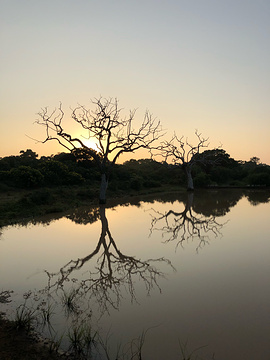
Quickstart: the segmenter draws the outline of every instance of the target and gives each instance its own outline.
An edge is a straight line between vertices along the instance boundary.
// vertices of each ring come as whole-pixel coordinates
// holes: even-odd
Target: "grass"
[[[61,301],[66,311],[67,315],[73,314],[71,313],[77,314],[79,310],[79,307],[77,303],[76,304],[77,296],[77,292],[75,289],[71,289],[69,292],[63,291],[63,294],[61,298]]]
[[[68,337],[70,342],[69,351],[76,356],[76,359],[87,359],[91,357],[92,350],[98,346],[97,336],[97,332],[93,331],[91,325],[88,323],[83,323],[79,324],[75,324],[68,332]]]
[[[63,333],[60,337],[56,332],[51,338],[49,344],[48,349],[50,354],[51,353],[55,353],[59,352],[62,342],[64,335]]]
[[[28,333],[33,327],[34,321],[35,323],[37,319],[35,315],[36,312],[35,308],[34,310],[27,307],[26,304],[22,304],[16,309],[14,323],[14,327],[18,330],[22,329],[27,331]]]
[[[188,341],[187,341],[183,343],[179,340],[180,352],[181,352],[180,359],[181,360],[205,360],[199,356],[198,353],[200,350],[208,346],[206,345],[204,345],[194,349],[195,350],[189,350],[188,347]],[[215,360],[214,355],[214,353],[211,358],[213,360]],[[208,360],[210,360],[209,358]]]
[[[37,310],[39,310],[40,317],[42,326],[44,326],[48,325],[48,327],[50,327],[52,318],[55,313],[54,311],[55,307],[55,305],[50,304],[46,302],[43,302],[38,306]]]
[[[60,336],[55,332],[50,332],[51,336],[46,342],[47,346],[46,348],[49,354],[58,354],[65,335],[69,343],[68,353],[63,353],[63,358],[82,360],[88,360],[96,358],[98,354],[100,359],[113,360],[147,360],[143,354],[144,346],[147,340],[146,336],[150,328],[142,332],[140,336],[123,345],[121,344],[116,346],[116,352],[114,352],[110,346],[116,344],[110,340],[110,334],[103,338],[93,327],[91,323],[91,317],[82,319],[78,314],[76,314],[67,333]],[[26,306],[26,301],[16,309],[15,319],[12,323],[12,328],[14,331],[23,330],[32,336],[30,332],[38,323],[39,309],[31,309]],[[183,342],[179,341],[180,353],[174,357],[177,360],[206,360],[206,358],[201,356],[201,351],[205,346],[198,347],[193,350],[189,350],[188,342]],[[43,313],[44,322],[50,323],[52,317],[54,313],[52,306],[48,305]],[[29,336],[29,351],[32,351],[30,346],[33,342]],[[71,299],[71,305],[74,297],[67,297],[67,299]],[[215,360],[214,353],[210,360]],[[32,358],[29,352],[29,358]]]

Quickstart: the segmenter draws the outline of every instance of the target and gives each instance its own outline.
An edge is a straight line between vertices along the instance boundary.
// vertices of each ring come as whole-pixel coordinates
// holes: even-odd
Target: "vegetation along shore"
[[[42,216],[53,213],[62,212],[83,205],[97,204],[100,182],[100,174],[96,163],[91,159],[82,159],[78,161],[73,153],[60,153],[56,155],[39,157],[36,153],[28,149],[18,155],[0,158],[0,226],[12,224],[36,216]],[[128,160],[122,164],[117,164],[113,167],[107,192],[108,199],[170,191],[186,191],[186,175],[181,166],[164,162],[160,162],[150,159]],[[270,166],[260,163],[259,159],[255,157],[246,162],[233,159],[225,150],[207,150],[201,154],[202,158],[207,152],[208,158],[214,160],[205,165],[199,162],[192,169],[194,188],[225,187],[246,187],[250,188],[259,187],[264,188],[270,186]]]

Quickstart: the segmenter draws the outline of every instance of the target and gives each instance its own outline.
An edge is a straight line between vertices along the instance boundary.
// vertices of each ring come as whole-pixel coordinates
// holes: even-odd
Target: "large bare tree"
[[[100,195],[99,196],[100,203],[106,203],[106,192],[108,185],[109,178],[112,167],[123,153],[132,153],[142,148],[147,149],[151,151],[159,138],[164,135],[160,122],[155,119],[149,111],[146,111],[143,119],[139,127],[135,129],[133,124],[135,119],[136,110],[129,111],[129,113],[126,117],[122,117],[122,109],[118,107],[118,99],[102,98],[92,100],[93,109],[89,109],[81,105],[72,110],[71,117],[85,132],[85,139],[92,139],[96,141],[97,148],[95,149],[88,145],[86,141],[69,133],[65,132],[63,125],[64,113],[61,102],[58,108],[49,113],[48,108],[43,108],[38,114],[39,117],[36,123],[45,127],[46,131],[46,137],[43,143],[53,140],[58,141],[59,144],[76,155],[94,159],[99,168],[101,175]]]

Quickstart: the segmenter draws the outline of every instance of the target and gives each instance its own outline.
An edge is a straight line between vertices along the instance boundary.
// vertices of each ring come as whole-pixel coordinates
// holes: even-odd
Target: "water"
[[[178,360],[194,351],[194,358],[226,360],[243,359],[270,360],[270,284],[269,280],[270,252],[269,191],[244,191],[213,190],[209,191],[197,191],[193,194],[171,194],[154,199],[134,200],[125,204],[96,209],[81,209],[55,220],[51,219],[31,225],[4,228],[0,241],[0,268],[1,290],[14,290],[11,303],[1,306],[14,318],[15,308],[24,302],[28,308],[36,308],[43,300],[43,305],[38,309],[51,309],[51,327],[38,325],[46,336],[63,337],[61,346],[67,349],[70,343],[68,333],[82,324],[90,324],[98,342],[103,341],[113,360],[119,344],[131,354],[138,350],[142,338],[142,358],[150,360]],[[104,359],[101,348],[92,352],[98,359]],[[23,295],[29,290],[33,291],[27,300]]]

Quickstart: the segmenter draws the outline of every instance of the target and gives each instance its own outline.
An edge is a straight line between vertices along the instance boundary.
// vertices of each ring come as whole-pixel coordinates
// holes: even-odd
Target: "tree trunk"
[[[107,177],[105,173],[102,173],[101,178],[100,192],[99,201],[100,204],[105,204],[106,202],[106,193],[108,185],[108,181]]]
[[[193,180],[191,172],[191,170],[188,166],[186,169],[187,183],[187,190],[189,191],[193,191],[194,189]]]

